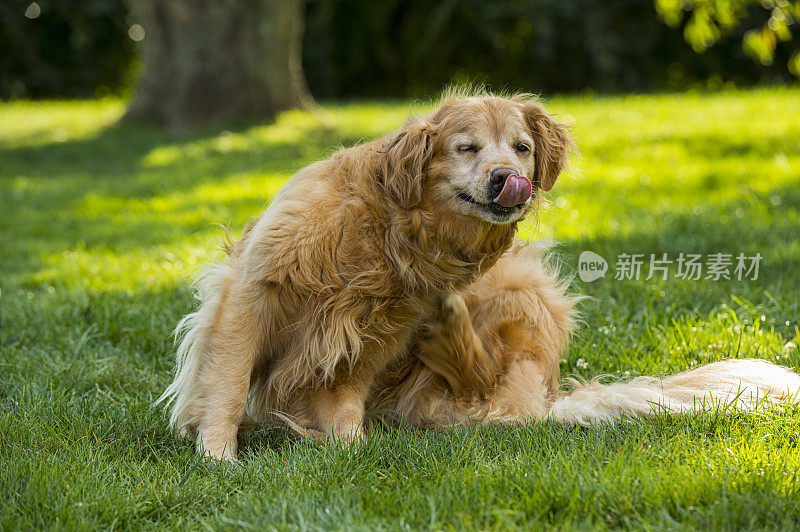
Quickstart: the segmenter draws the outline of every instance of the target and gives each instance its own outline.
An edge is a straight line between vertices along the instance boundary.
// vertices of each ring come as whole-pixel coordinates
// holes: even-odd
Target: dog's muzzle
[[[532,194],[532,184],[526,177],[518,175],[513,170],[506,168],[500,168],[492,171],[489,186],[490,192],[489,197],[493,197],[493,203],[502,207],[509,208],[523,204],[529,200]]]

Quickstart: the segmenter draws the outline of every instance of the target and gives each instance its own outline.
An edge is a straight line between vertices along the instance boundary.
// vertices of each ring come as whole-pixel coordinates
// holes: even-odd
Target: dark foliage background
[[[118,93],[124,91],[133,80],[133,63],[136,53],[135,44],[128,36],[127,10],[121,0],[39,0],[41,14],[33,19],[25,18],[25,12],[31,0],[0,0],[0,98],[28,97],[39,98],[54,96],[81,97],[111,92]]]
[[[797,48],[797,41],[779,44],[773,65],[760,65],[744,55],[741,46],[742,28],[703,54],[696,54],[683,39],[682,28],[670,28],[659,19],[651,0],[518,0],[500,3],[478,0],[386,0],[375,2],[348,0],[307,0],[303,66],[312,92],[316,97],[417,96],[435,93],[446,83],[475,80],[492,85],[543,92],[576,91],[589,88],[601,91],[638,91],[685,88],[700,83],[714,88],[729,80],[739,85],[790,80],[786,62],[789,48]],[[77,97],[127,92],[136,72],[136,45],[128,36],[129,23],[122,0],[40,0],[41,14],[33,20],[24,16],[29,0],[3,0],[0,4],[0,98],[65,96]],[[755,10],[741,28],[763,23],[767,14]]]

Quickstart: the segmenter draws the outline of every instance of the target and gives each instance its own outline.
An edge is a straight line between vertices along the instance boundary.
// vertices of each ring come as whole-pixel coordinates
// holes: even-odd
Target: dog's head
[[[426,204],[442,206],[457,214],[477,218],[492,224],[510,224],[523,218],[531,209],[540,190],[550,190],[566,164],[572,142],[567,127],[556,121],[532,98],[525,96],[506,98],[491,96],[449,97],[430,117],[413,119],[389,139],[384,166],[384,185],[400,206],[407,209]]]

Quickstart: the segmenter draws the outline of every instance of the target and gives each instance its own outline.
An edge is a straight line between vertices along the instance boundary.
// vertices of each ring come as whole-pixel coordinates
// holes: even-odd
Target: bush
[[[769,67],[754,63],[741,49],[741,32],[734,34],[703,54],[697,55],[683,39],[683,28],[670,28],[660,20],[650,0],[521,0],[506,2],[487,2],[480,0],[392,0],[370,3],[353,1],[311,0],[308,4],[304,57],[307,77],[316,96],[388,96],[418,95],[437,91],[446,83],[478,79],[495,87],[504,86],[539,91],[576,91],[590,88],[603,91],[677,89],[712,78],[712,84],[724,80],[744,84],[791,79],[783,61]]]
[[[120,0],[40,0],[34,5],[28,0],[3,0],[0,6],[0,98],[32,97],[37,98],[53,96],[83,97],[112,92],[117,93],[124,91],[131,81],[135,50],[133,43],[127,35],[126,10]]]
[[[722,41],[703,54],[696,54],[683,38],[683,27],[670,28],[659,19],[651,0],[516,0],[492,3],[481,0],[385,0],[376,3],[353,0],[308,0],[303,64],[312,93],[318,97],[416,96],[433,94],[447,83],[476,80],[500,87],[546,92],[582,90],[588,88],[603,91],[680,89],[699,82],[713,87],[729,80],[741,85],[791,79],[785,65],[789,49],[798,47],[798,40],[779,44],[774,65],[762,66],[744,55],[741,46],[742,29]],[[123,0],[37,0],[42,12],[35,20],[24,17],[29,0],[5,0],[0,6],[0,98],[65,96],[78,97],[127,91],[135,70],[135,44],[129,37]],[[752,27],[764,14],[756,9],[745,27]]]

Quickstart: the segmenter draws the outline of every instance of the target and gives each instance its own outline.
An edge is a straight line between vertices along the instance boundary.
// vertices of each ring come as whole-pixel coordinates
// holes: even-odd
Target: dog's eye
[[[477,145],[471,144],[463,144],[465,145],[460,145],[457,147],[457,151],[462,153],[469,152],[477,153],[478,149]]]
[[[521,142],[515,144],[514,148],[520,153],[526,153],[530,151],[530,147],[526,144]]]

